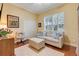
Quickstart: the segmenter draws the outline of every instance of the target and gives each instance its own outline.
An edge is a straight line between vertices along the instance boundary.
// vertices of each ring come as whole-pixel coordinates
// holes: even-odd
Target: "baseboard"
[[[77,47],[76,44],[75,44],[64,42],[65,45],[74,46],[72,47]]]

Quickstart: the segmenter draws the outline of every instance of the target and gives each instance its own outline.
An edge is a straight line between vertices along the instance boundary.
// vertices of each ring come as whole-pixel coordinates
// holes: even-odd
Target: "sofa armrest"
[[[59,39],[59,43],[60,47],[62,47],[64,42],[63,36],[60,36]]]

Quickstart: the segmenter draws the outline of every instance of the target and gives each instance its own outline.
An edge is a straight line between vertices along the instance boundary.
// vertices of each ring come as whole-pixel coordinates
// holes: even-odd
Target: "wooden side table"
[[[14,55],[14,38],[7,38],[5,39],[1,39],[0,42],[0,56],[10,56]]]

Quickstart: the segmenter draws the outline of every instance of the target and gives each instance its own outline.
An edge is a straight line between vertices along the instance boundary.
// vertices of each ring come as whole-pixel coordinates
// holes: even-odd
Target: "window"
[[[64,12],[60,13],[48,16],[44,17],[44,31],[49,32],[49,31],[53,32],[54,31],[63,32],[64,30]]]

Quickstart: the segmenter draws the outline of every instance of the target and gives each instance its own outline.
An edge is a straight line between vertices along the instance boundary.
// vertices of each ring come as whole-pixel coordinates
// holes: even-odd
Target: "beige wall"
[[[3,8],[2,13],[1,24],[3,24],[7,25],[7,14],[17,16],[19,17],[19,26],[21,27],[17,28],[9,28],[12,30],[17,32],[20,31],[24,31],[27,38],[28,37],[34,35],[34,34],[36,31],[36,15],[29,12],[25,10],[11,4],[5,4],[5,2]]]
[[[64,24],[65,38],[65,42],[64,40],[65,44],[67,44],[71,45],[76,46],[76,41],[78,34],[78,29],[77,25],[78,27],[77,23],[78,19],[77,21],[77,4],[64,4],[63,6],[52,9],[47,12],[40,14],[39,14],[38,18],[38,22],[41,22],[42,23],[42,27],[37,29],[39,30],[37,31],[43,31],[44,29],[44,23],[43,25],[44,22],[43,21],[45,16],[52,15],[56,13],[63,12],[64,12],[65,19],[64,21],[65,23]]]

